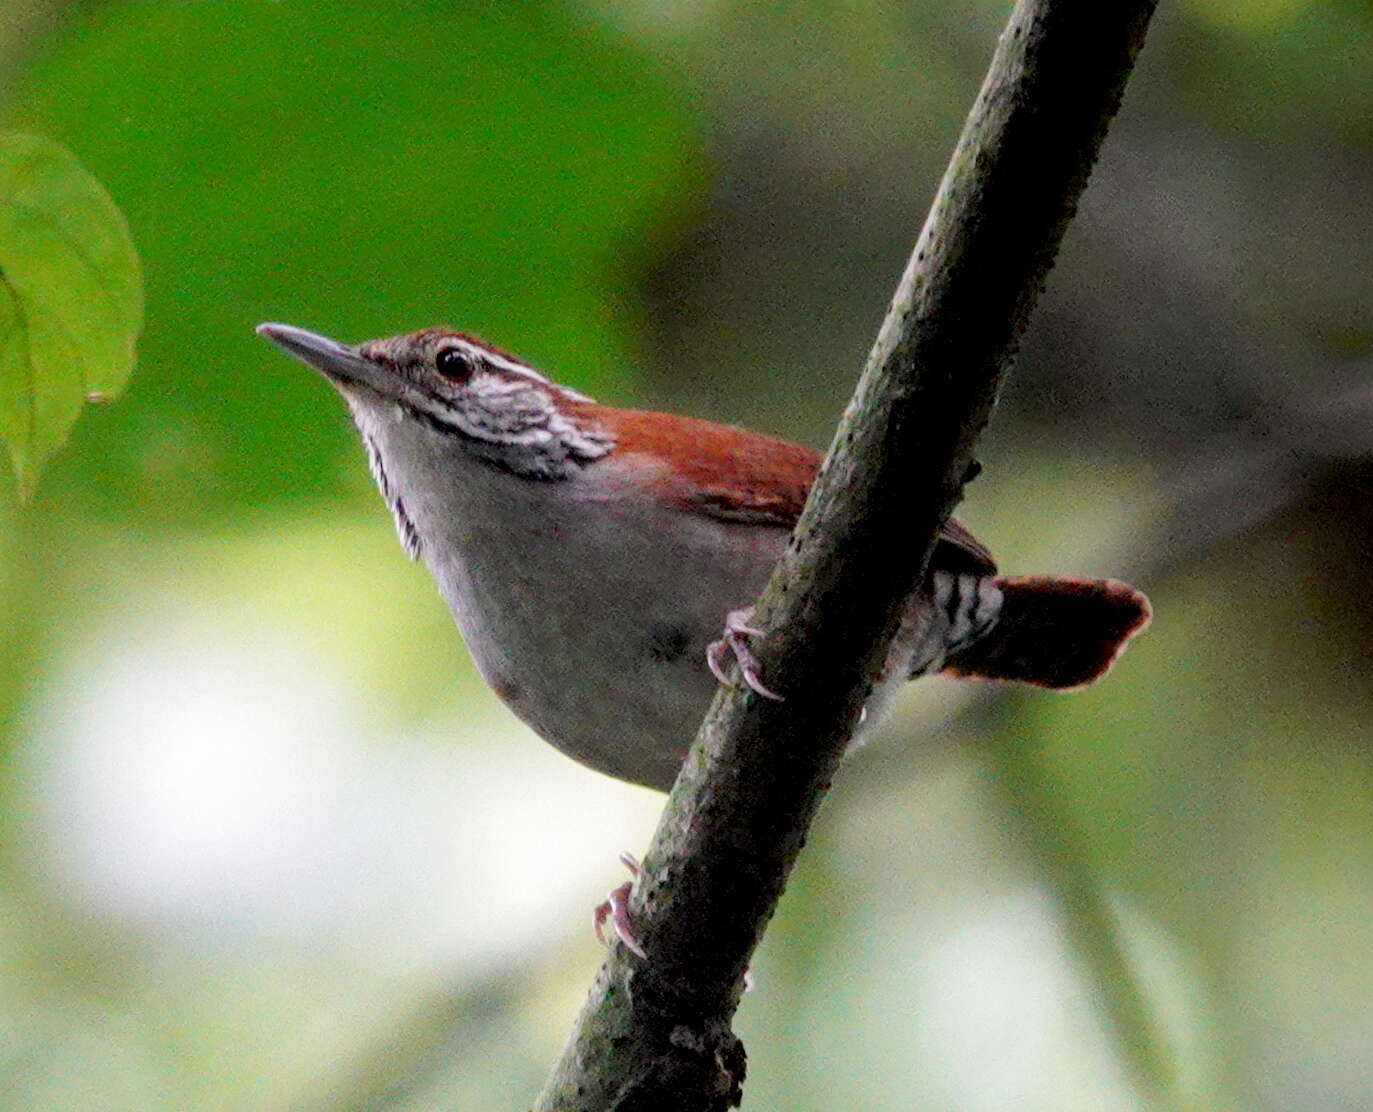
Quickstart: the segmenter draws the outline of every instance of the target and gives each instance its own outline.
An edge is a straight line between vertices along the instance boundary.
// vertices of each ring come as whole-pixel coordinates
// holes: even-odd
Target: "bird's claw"
[[[612,890],[604,901],[593,910],[593,924],[596,935],[602,945],[608,945],[604,925],[609,921],[619,941],[640,958],[647,961],[647,955],[638,940],[628,914],[628,904],[633,882],[632,879]],[[641,874],[641,868],[636,858],[626,852],[618,857],[635,879]],[[743,973],[743,993],[751,993],[756,987],[756,980],[750,968]]]
[[[603,902],[593,910],[593,925],[596,936],[602,945],[606,945],[605,924],[608,919],[617,938],[628,949],[642,959],[647,960],[647,955],[638,941],[629,916],[628,906],[633,880],[624,883],[611,891]],[[636,879],[641,871],[637,860],[629,853],[622,853],[619,859]]]
[[[775,701],[783,701],[783,697],[766,686],[761,679],[761,665],[749,642],[752,637],[761,636],[762,631],[748,624],[753,612],[751,608],[731,611],[727,614],[723,636],[709,645],[706,652],[707,664],[713,676],[721,683],[730,688],[739,688],[726,671],[726,654],[731,652],[739,666],[740,673],[747,687],[762,697]]]

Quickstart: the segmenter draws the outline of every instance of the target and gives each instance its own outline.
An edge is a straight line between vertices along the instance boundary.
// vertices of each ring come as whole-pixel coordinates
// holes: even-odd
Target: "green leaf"
[[[64,442],[84,402],[110,399],[124,386],[132,369],[143,313],[142,281],[138,258],[124,217],[101,185],[61,145],[33,135],[0,135],[0,436],[8,445],[22,498],[30,497],[43,462]]]

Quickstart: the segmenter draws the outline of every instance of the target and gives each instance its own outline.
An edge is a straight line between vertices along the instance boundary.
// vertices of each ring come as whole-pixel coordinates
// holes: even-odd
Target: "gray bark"
[[[722,688],[709,712],[664,811],[633,894],[631,912],[647,963],[617,945],[607,955],[568,1044],[536,1106],[536,1112],[716,1112],[740,1103],[745,1053],[731,1026],[748,964],[835,771],[902,613],[922,581],[938,530],[959,499],[1003,376],[1084,187],[1152,15],[1155,0],[1021,0],[1012,14],[851,402],[788,549],[759,601],[753,622],[765,631],[755,644],[767,682],[786,696],[781,703]]]

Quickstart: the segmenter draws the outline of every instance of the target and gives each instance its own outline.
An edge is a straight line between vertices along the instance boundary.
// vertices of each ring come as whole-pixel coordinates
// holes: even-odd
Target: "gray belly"
[[[581,506],[507,515],[485,527],[465,531],[464,544],[446,547],[453,557],[427,558],[479,669],[495,691],[523,721],[562,752],[607,775],[663,790],[670,787],[717,686],[704,660],[707,644],[721,634],[727,611],[753,603],[787,536],[776,528],[731,526],[727,539],[718,523],[665,510],[625,514],[625,506]]]

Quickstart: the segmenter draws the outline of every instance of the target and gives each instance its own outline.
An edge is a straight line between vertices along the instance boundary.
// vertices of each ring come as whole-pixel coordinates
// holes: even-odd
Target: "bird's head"
[[[609,437],[588,414],[593,407],[585,397],[555,383],[517,358],[465,333],[435,327],[351,346],[291,325],[266,323],[256,330],[291,355],[322,373],[345,397],[376,465],[392,471],[394,453],[460,452],[513,473],[541,479],[561,479],[582,464],[602,457],[613,447]]]

